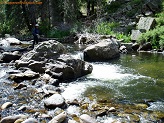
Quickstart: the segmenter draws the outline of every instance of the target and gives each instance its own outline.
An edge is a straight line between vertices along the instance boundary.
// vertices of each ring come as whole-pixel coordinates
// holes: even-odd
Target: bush
[[[55,29],[56,28],[52,29],[48,32],[48,37],[53,38],[59,38],[60,39],[66,36],[69,36],[70,35],[70,31],[68,30],[63,30]]]
[[[3,21],[5,22],[1,22],[0,25],[0,35],[1,33],[3,37],[4,35],[5,34],[11,34],[12,33],[12,29],[10,25],[11,22],[9,21]]]
[[[140,43],[151,42],[151,43],[154,49],[155,48],[159,48],[163,47],[164,43],[164,35],[163,37],[164,31],[164,26],[160,26],[162,27],[158,27],[152,30],[148,31],[145,33],[143,33],[139,39],[139,41]]]
[[[125,43],[126,42],[130,42],[130,35],[127,35],[122,33],[118,33],[113,31],[115,27],[116,28],[121,24],[114,22],[110,22],[112,23],[106,22],[100,22],[102,23],[97,23],[93,32],[96,33],[106,35],[112,35],[116,36],[117,39],[123,39]]]

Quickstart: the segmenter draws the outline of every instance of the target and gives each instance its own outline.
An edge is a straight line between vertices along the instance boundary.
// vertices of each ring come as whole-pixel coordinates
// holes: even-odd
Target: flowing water
[[[154,111],[159,111],[164,112],[164,54],[156,53],[133,53],[129,54],[122,54],[119,59],[111,60],[108,62],[90,62],[93,66],[93,72],[89,75],[80,78],[76,80],[65,86],[65,90],[62,94],[66,100],[71,100],[79,98],[88,97],[92,96],[97,100],[105,99],[106,100],[114,100],[114,102],[122,104],[130,104],[147,102],[149,104],[147,110]],[[1,100],[0,104],[9,101],[16,103],[21,103],[20,106],[25,103],[34,104],[38,104],[29,97],[31,92],[25,92],[22,94],[20,94],[18,89],[17,91],[13,89],[12,84],[6,77],[11,68],[7,66],[0,64],[0,100]],[[83,57],[82,52],[77,47],[67,46],[74,57],[82,59]],[[78,110],[71,107],[67,111],[76,111]],[[2,116],[5,116],[4,111]],[[9,111],[5,113],[13,112]],[[21,96],[21,99],[18,98]],[[18,113],[20,112],[15,112]]]
[[[85,96],[87,97],[92,96],[96,98],[97,100],[101,99],[105,99],[114,100],[119,103],[128,104],[148,102],[149,104],[148,110],[156,111],[160,111],[164,112],[164,54],[160,53],[145,53],[143,52],[141,53],[122,54],[119,59],[112,60],[108,62],[97,62],[91,63],[93,66],[93,70],[91,74],[76,81],[68,86],[66,90],[63,94],[64,97],[69,100],[75,99],[76,97]],[[82,58],[81,52],[79,50],[79,56],[77,52],[76,51],[75,56],[75,57]]]

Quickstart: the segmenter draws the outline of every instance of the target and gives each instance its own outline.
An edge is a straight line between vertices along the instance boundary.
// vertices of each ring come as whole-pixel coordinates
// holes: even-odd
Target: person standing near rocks
[[[32,47],[34,48],[34,45],[37,44],[38,44],[39,40],[39,28],[38,30],[39,25],[37,24],[35,24],[35,26],[32,31],[32,36],[33,34],[34,39]]]

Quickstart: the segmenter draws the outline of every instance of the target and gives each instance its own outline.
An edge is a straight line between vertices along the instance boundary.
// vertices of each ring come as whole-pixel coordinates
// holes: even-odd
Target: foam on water
[[[66,87],[64,92],[62,93],[63,97],[67,100],[73,100],[81,97],[81,96],[87,89],[89,87],[101,86],[104,87],[104,86],[108,88],[115,89],[115,91],[118,87],[133,86],[130,82],[130,84],[128,83],[130,80],[142,78],[146,78],[146,76],[139,75],[135,74],[132,73],[134,72],[128,73],[124,71],[125,69],[120,66],[116,65],[106,64],[98,63],[100,64],[92,64],[93,66],[93,70],[91,74],[87,76],[86,75],[86,79],[76,80],[79,81],[74,83],[68,84],[70,85]],[[119,90],[116,92],[119,93]],[[138,83],[133,83],[136,84]]]

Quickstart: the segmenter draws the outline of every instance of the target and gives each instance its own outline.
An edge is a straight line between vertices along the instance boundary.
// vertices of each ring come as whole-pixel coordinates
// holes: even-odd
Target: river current
[[[80,78],[76,80],[65,86],[65,90],[62,94],[66,100],[70,100],[85,97],[93,97],[97,100],[104,99],[109,100],[113,100],[117,103],[126,104],[130,104],[147,102],[149,104],[147,110],[154,111],[159,111],[164,112],[164,54],[160,53],[132,53],[128,54],[123,54],[117,59],[106,62],[90,62],[93,66],[93,70],[91,74]],[[0,64],[0,96],[1,104],[8,101],[15,102],[15,103],[20,102],[18,97],[19,91],[13,90],[12,83],[6,77],[12,67],[9,65]],[[74,57],[82,59],[83,57],[81,51],[70,51]],[[29,101],[33,102],[29,98],[25,98],[31,93],[26,91],[22,96],[26,96],[21,100],[27,102]],[[14,111],[9,111],[5,113],[10,112],[14,114]],[[2,115],[5,116],[5,114]]]

